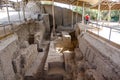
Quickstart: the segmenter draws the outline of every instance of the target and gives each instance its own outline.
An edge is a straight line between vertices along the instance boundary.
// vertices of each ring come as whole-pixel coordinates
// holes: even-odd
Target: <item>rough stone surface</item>
[[[42,59],[44,55],[44,53],[39,53],[34,61],[32,65],[25,73],[25,77],[33,77],[33,79],[36,75],[41,64]]]
[[[83,59],[83,55],[78,47],[77,49],[76,47],[75,52],[75,60],[76,62],[82,60]]]
[[[94,36],[87,33],[83,33],[82,37],[81,34],[78,36],[79,46],[79,48],[83,55],[83,60],[81,62],[83,61],[85,66],[83,67],[86,69],[86,72],[85,73],[90,75],[93,76],[94,79],[97,80],[119,80],[120,78],[120,74],[118,74],[120,70],[120,61],[119,63],[120,59],[119,61],[120,55],[120,50],[117,48],[116,48],[108,43]],[[92,71],[91,72],[91,73],[88,71],[87,73],[87,69],[88,70]]]
[[[34,22],[33,21],[29,22],[25,24],[25,23],[17,26],[21,27],[16,31],[17,36],[18,34],[19,44],[20,44],[24,42],[24,41],[28,41],[29,38],[31,34],[33,35],[37,33],[37,32],[41,32],[41,36],[43,36],[45,31],[45,26],[44,28],[43,22],[36,22],[38,21]],[[23,35],[24,35],[24,36],[23,37]]]
[[[14,27],[15,34],[11,34],[8,36],[4,38],[0,42],[1,42],[0,45],[0,80],[21,80],[23,75],[24,75],[25,71],[31,66],[33,61],[35,60],[38,53],[37,50],[37,44],[36,44],[29,45],[28,41],[29,37],[30,34],[34,34],[34,36],[33,37],[38,40],[39,43],[38,44],[40,44],[42,40],[45,37],[43,37],[45,32],[45,28],[42,21],[27,21],[26,23],[18,24],[13,24],[13,29]],[[5,30],[7,30],[7,34],[11,33],[11,30],[7,29],[12,27],[10,26]],[[3,36],[3,33],[1,33],[1,36]],[[40,37],[40,38],[37,37],[41,36]]]
[[[43,14],[43,19],[46,29],[47,32],[50,32],[50,23],[49,18],[49,14]]]
[[[71,73],[72,71],[72,65],[70,61],[72,58],[72,53],[68,52],[70,53],[64,52],[63,55],[65,63],[65,69],[67,73]]]
[[[21,55],[24,59],[22,60],[25,60],[25,63],[23,63],[25,70],[27,70],[35,59],[36,59],[37,53],[38,55],[37,49],[37,45],[33,45],[35,44],[29,46],[29,47],[25,49],[21,49],[20,53]]]
[[[12,60],[14,52],[16,52],[18,48],[17,43],[17,36],[15,35],[13,35],[7,38],[7,39],[3,41],[3,43],[0,43],[1,45],[0,44],[0,48],[2,44],[2,47],[5,47],[3,48],[1,48],[0,53],[0,80],[15,80],[15,74],[13,69]]]
[[[28,14],[29,12],[29,17],[33,17],[34,13],[35,14],[41,13],[40,6],[39,7],[40,3],[38,6],[37,2],[33,1],[29,1],[26,6],[25,10]]]
[[[28,41],[23,41],[25,42],[21,43],[20,48],[27,48],[29,45]]]
[[[8,25],[0,27],[0,37],[2,37],[13,32],[12,26],[11,25]]]

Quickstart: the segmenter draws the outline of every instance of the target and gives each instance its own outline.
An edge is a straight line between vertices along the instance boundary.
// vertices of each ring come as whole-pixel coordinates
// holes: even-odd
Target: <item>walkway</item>
[[[104,24],[101,23],[103,22],[98,22],[98,25],[97,23],[91,24],[88,25],[93,28],[89,29],[88,30],[96,34],[105,38],[109,40],[109,39],[114,42],[118,44],[120,44],[120,24],[116,23],[118,22],[113,22],[107,23],[109,22],[104,22]],[[109,24],[109,25],[108,26],[108,24]],[[101,25],[102,25],[102,26],[101,27]]]

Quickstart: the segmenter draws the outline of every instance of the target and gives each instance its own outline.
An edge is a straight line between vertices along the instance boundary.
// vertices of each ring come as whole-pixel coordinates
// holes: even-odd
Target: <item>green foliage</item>
[[[85,14],[91,15],[90,16],[91,20],[97,20],[98,12],[98,10],[93,9],[85,8]],[[110,16],[111,21],[118,21],[119,20],[119,16],[120,12],[116,10],[112,10],[111,13],[111,18]],[[103,20],[107,20],[108,19],[108,15],[109,11],[107,10],[103,10],[105,11],[101,11],[101,19]],[[82,15],[82,7],[75,7],[74,6],[73,11],[77,12]]]

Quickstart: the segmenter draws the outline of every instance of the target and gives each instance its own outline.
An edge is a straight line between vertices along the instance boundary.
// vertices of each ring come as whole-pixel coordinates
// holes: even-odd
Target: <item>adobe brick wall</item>
[[[68,9],[55,6],[54,8],[55,16],[55,24],[58,26],[62,25],[63,26],[71,26],[72,18],[72,11]],[[50,5],[43,5],[43,9],[44,11],[42,12],[47,13],[48,13],[50,18],[50,24],[51,22],[50,26],[51,25],[53,24],[52,19],[52,6]],[[75,25],[76,21],[76,14],[74,11],[73,16],[73,22]],[[79,13],[78,15],[78,21],[79,23],[82,19],[82,17]]]
[[[32,22],[27,22],[22,24],[16,25],[13,26],[16,28],[14,34],[12,34],[2,39],[0,45],[0,80],[17,80],[22,79],[22,76],[26,70],[30,67],[32,63],[35,59],[38,53],[37,48],[38,47],[37,44],[40,44],[43,39],[43,38],[45,31],[45,27],[43,23],[41,22],[34,22],[30,21]],[[39,41],[34,43],[36,44],[29,45],[28,41],[29,35],[30,34],[36,34],[38,35],[34,36],[35,38],[35,42],[36,40]]]

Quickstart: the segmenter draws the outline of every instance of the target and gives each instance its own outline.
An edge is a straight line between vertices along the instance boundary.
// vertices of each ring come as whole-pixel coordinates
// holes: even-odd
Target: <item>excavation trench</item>
[[[110,41],[104,39],[99,36],[84,31],[86,25],[80,24],[82,23],[77,23],[75,18],[71,19],[77,15],[78,20],[77,21],[81,21],[83,17],[79,14],[73,12],[71,10],[62,8],[55,6],[54,10],[55,14],[53,19],[52,10],[52,5],[43,5],[43,16],[39,14],[30,17],[32,18],[31,19],[27,19],[24,23],[20,23],[11,25],[9,25],[5,27],[6,31],[0,30],[0,80],[120,80],[120,49],[119,51],[120,45],[115,45],[118,47],[115,47],[112,42],[110,45]],[[28,5],[28,9],[30,10],[31,15],[32,14],[31,12],[36,13],[35,11],[39,12],[40,8],[36,4],[36,3],[29,1],[30,5]],[[52,30],[54,24],[55,32],[56,34],[52,35],[53,34]],[[37,16],[39,18],[35,19],[31,17]],[[55,19],[55,23],[53,23],[54,17]],[[71,26],[74,25],[74,30]],[[37,6],[32,6],[35,5]],[[73,21],[72,23],[70,22]],[[51,37],[50,36],[51,33]]]

